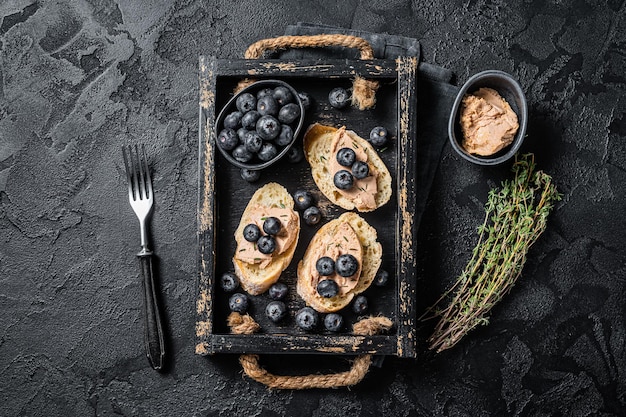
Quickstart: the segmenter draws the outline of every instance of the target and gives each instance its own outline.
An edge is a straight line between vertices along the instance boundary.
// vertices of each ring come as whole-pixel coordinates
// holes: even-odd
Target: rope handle
[[[365,60],[374,58],[373,48],[365,39],[351,35],[333,34],[321,34],[319,35],[307,35],[281,36],[274,38],[262,39],[250,45],[243,55],[247,59],[258,59],[267,51],[273,51],[281,49],[296,48],[310,48],[334,46],[338,46],[357,49],[360,51],[360,59]],[[379,87],[379,81],[367,80],[357,75],[353,81],[352,95],[351,100],[353,105],[357,107],[361,110],[369,109],[373,107],[376,101],[375,94]],[[240,82],[235,91],[239,91],[252,83],[252,80],[246,79]]]
[[[272,389],[287,389],[296,390],[316,388],[329,388],[348,387],[358,383],[366,376],[372,362],[372,354],[359,355],[354,361],[349,371],[323,375],[317,374],[293,376],[275,375],[262,368],[259,362],[259,356],[251,354],[242,354],[239,360],[246,375],[254,380],[263,384]],[[368,317],[356,323],[353,327],[354,333],[360,335],[374,335],[390,329],[393,324],[390,319],[383,317]],[[228,318],[228,323],[233,333],[240,334],[250,334],[260,330],[259,326],[249,314],[244,315],[234,312]]]

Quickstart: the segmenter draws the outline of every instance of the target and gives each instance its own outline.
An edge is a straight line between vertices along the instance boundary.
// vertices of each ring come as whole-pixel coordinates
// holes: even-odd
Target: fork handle
[[[144,335],[144,341],[146,349],[146,355],[153,369],[160,371],[163,367],[165,353],[163,332],[161,320],[156,294],[154,279],[152,260],[152,252],[147,251],[143,251],[137,255],[141,265],[143,294],[143,307],[145,328]]]

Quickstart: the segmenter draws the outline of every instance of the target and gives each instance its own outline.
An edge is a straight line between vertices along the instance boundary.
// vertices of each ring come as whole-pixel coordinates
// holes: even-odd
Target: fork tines
[[[146,156],[145,147],[142,143],[141,148],[134,144],[134,151],[132,145],[123,146],[122,150],[129,189],[129,197],[133,200],[142,200],[151,198],[152,190],[152,185]]]

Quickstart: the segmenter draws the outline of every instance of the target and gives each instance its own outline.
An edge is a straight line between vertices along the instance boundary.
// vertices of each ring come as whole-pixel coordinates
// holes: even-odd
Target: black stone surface
[[[121,0],[48,1],[12,0],[0,3],[0,415],[7,416],[289,416],[503,416],[626,416],[626,94],[626,18],[624,1],[397,1],[310,2]],[[505,70],[520,80],[530,104],[530,121],[525,150],[535,152],[539,166],[553,176],[564,198],[551,217],[548,230],[532,249],[518,286],[492,312],[490,324],[469,334],[457,347],[438,355],[428,351],[425,341],[431,327],[427,322],[418,328],[420,359],[413,361],[388,358],[351,390],[271,391],[243,376],[235,356],[194,356],[194,306],[196,293],[197,63],[200,54],[240,58],[250,42],[282,34],[286,25],[302,21],[420,38],[424,60],[454,70],[459,84],[476,72],[489,68]],[[419,304],[424,309],[453,281],[470,256],[488,190],[508,175],[509,165],[492,169],[468,164],[446,146],[418,236]],[[150,368],[143,351],[137,224],[128,204],[120,147],[145,141],[154,173],[157,202],[151,227],[171,352],[168,370],[160,374]],[[296,367],[307,358],[291,357],[286,361],[268,357],[268,365]],[[341,361],[322,361],[320,371],[342,367]]]

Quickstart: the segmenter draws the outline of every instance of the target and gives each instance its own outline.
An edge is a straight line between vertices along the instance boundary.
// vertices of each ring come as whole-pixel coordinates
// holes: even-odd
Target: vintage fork
[[[122,148],[123,156],[127,177],[130,204],[139,220],[141,237],[141,250],[137,255],[140,261],[142,277],[144,326],[144,340],[147,357],[152,367],[157,370],[162,370],[165,355],[163,331],[156,294],[152,263],[152,252],[148,247],[148,241],[146,223],[153,206],[154,199],[151,179],[146,157],[145,148],[142,143],[141,149],[135,144],[134,149],[130,146]]]

